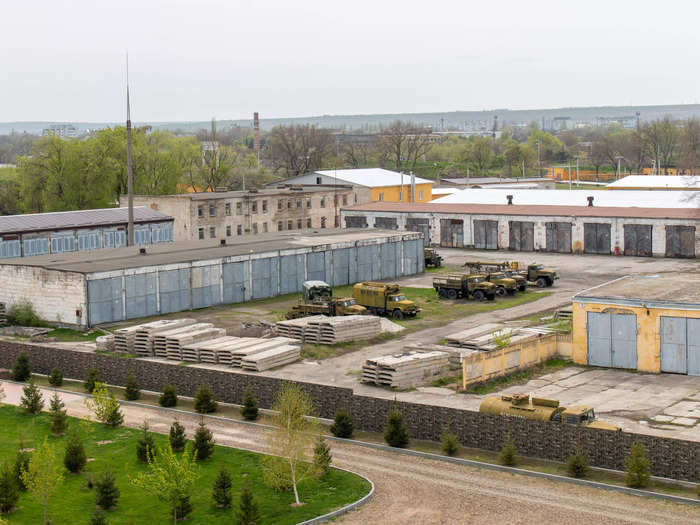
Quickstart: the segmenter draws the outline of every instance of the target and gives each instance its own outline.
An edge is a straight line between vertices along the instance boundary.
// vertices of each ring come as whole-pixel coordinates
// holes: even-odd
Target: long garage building
[[[422,232],[427,243],[448,247],[468,247],[480,249],[508,249],[518,251],[540,251],[565,253],[616,254],[640,256],[695,257],[700,251],[700,210],[693,200],[684,201],[684,192],[632,192],[541,190],[520,190],[514,195],[504,190],[485,190],[471,189],[428,203],[386,203],[378,202],[348,207],[341,210],[342,224],[349,228],[379,228]],[[469,200],[475,202],[459,202],[458,196],[467,191]],[[501,204],[493,196],[504,197]],[[531,191],[536,192],[536,197],[527,194]],[[517,204],[519,196],[524,203]],[[599,206],[597,199],[604,202]]]
[[[271,233],[218,241],[186,241],[139,248],[135,247],[102,250],[89,253],[69,253],[0,261],[0,281],[13,285],[0,287],[0,302],[10,306],[24,300],[30,301],[40,317],[56,324],[81,328],[104,323],[276,296],[300,291],[304,280],[322,280],[334,285],[345,285],[366,280],[388,279],[423,272],[424,266],[422,234],[412,232],[401,233],[375,230],[353,231],[335,229],[304,233]]]

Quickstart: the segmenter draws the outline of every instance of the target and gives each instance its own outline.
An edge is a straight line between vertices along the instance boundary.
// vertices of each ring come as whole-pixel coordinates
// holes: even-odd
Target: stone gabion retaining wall
[[[493,415],[439,406],[400,402],[354,394],[351,389],[311,383],[295,382],[313,398],[318,416],[331,419],[337,409],[346,409],[351,413],[358,429],[379,432],[384,430],[388,412],[395,406],[401,411],[411,436],[415,439],[439,440],[444,427],[456,434],[464,446],[498,451],[509,434],[522,455],[564,462],[576,445],[582,446],[593,466],[622,470],[632,444],[638,439],[645,445],[654,475],[697,482],[700,465],[700,444],[696,442],[624,432],[617,432]],[[37,345],[0,341],[0,368],[11,368],[20,353],[24,351],[30,356],[34,372],[48,374],[53,367],[61,369],[66,377],[82,379],[89,367],[94,366],[108,383],[122,386],[130,374],[134,375],[144,389],[160,391],[165,383],[173,384],[180,395],[193,396],[200,384],[207,383],[220,401],[241,404],[246,388],[250,388],[262,408],[270,408],[285,380],[224,370],[214,370],[162,362],[145,361]]]

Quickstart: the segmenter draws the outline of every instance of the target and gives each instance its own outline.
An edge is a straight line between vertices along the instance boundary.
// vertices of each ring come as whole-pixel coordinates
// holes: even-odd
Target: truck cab
[[[537,287],[541,288],[553,286],[555,280],[559,278],[554,270],[548,269],[541,264],[530,264],[525,272],[520,273],[530,282],[534,282]]]

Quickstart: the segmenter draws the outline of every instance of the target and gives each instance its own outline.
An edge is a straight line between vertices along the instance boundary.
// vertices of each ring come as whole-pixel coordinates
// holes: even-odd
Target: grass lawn
[[[46,334],[46,338],[54,338],[62,342],[95,342],[98,336],[105,335],[98,331],[84,332],[61,328],[56,328]]]
[[[292,493],[280,493],[266,487],[262,482],[260,463],[261,455],[236,449],[217,446],[212,458],[199,463],[199,479],[191,499],[193,511],[186,523],[211,525],[232,523],[232,509],[218,509],[211,498],[211,487],[220,467],[224,465],[232,473],[234,502],[244,482],[252,489],[259,506],[263,524],[292,524],[323,514],[360,498],[369,491],[369,484],[357,476],[333,470],[320,481],[308,481],[300,484],[300,497],[306,504],[300,507],[291,507],[294,498]],[[131,485],[128,479],[146,468],[136,460],[135,447],[140,434],[139,430],[124,428],[105,431],[105,438],[114,442],[98,446],[96,442],[101,439],[103,430],[100,425],[69,418],[69,427],[84,426],[86,454],[94,460],[88,462],[85,473],[77,475],[67,473],[49,502],[49,516],[56,524],[86,524],[94,508],[95,492],[85,488],[86,473],[97,474],[109,467],[116,476],[116,483],[122,494],[116,509],[108,511],[108,523],[124,525],[165,524],[173,523],[167,505]],[[34,417],[24,414],[18,407],[0,406],[0,461],[13,460],[19,447],[20,435],[25,448],[35,447],[46,435],[62,457],[67,438],[50,436],[47,413]],[[41,523],[42,507],[27,493],[22,493],[16,511],[9,516],[9,523],[31,525]],[[154,434],[156,444],[166,444],[167,436]]]

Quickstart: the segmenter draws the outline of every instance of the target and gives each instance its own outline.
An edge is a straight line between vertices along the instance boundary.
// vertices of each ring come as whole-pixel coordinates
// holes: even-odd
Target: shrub
[[[103,509],[107,510],[117,505],[117,502],[120,496],[120,491],[115,483],[115,476],[111,471],[106,470],[98,477],[94,484],[96,491],[96,504]]]
[[[28,384],[23,387],[23,395],[20,400],[20,406],[28,413],[34,415],[40,413],[44,406],[44,402],[43,397],[39,389],[34,382],[30,379]]]
[[[394,447],[405,448],[409,442],[408,432],[404,423],[402,413],[394,406],[387,416],[387,426],[384,434],[384,438],[387,444]]]
[[[441,449],[444,454],[448,456],[455,456],[459,449],[459,443],[456,435],[448,430],[450,429],[444,428],[441,437]]]
[[[53,367],[49,375],[48,380],[49,384],[55,387],[60,387],[63,383],[63,374],[59,368]]]
[[[175,387],[168,383],[163,387],[163,391],[159,398],[159,404],[163,407],[175,407],[177,404],[177,396]]]
[[[649,484],[651,472],[650,462],[646,455],[646,450],[643,444],[636,440],[630,449],[630,453],[625,463],[626,467],[626,483],[629,487],[638,488],[646,488]]]
[[[231,507],[232,501],[232,496],[231,492],[232,486],[232,481],[230,473],[222,466],[214,482],[212,496],[218,507],[224,507],[226,508]]]
[[[174,452],[180,452],[184,450],[186,442],[185,430],[183,426],[176,420],[172,424],[170,428],[169,435],[169,440],[171,448]]]
[[[64,404],[55,391],[50,402],[50,422],[51,432],[55,435],[61,435],[65,433],[67,425],[67,416]]]
[[[351,416],[345,410],[340,410],[335,413],[334,421],[330,428],[331,433],[336,437],[350,439],[354,432],[354,422]]]
[[[197,460],[206,460],[212,455],[214,448],[213,436],[210,430],[207,428],[202,418],[195,433],[193,450]]]
[[[580,445],[576,445],[572,454],[567,459],[567,471],[570,476],[577,478],[584,478],[587,476],[589,469],[589,462],[587,456]]]
[[[12,372],[12,379],[16,381],[27,381],[31,376],[31,362],[29,357],[26,352],[22,352],[18,357],[13,367]]]
[[[217,403],[215,400],[213,392],[208,385],[202,384],[195,393],[194,402],[194,408],[199,413],[212,413],[216,411],[217,407]]]
[[[506,440],[502,445],[501,450],[499,455],[499,459],[502,464],[506,466],[514,466],[517,461],[516,457],[517,449],[509,433]]]
[[[251,490],[249,489],[247,485],[244,485],[239,496],[239,502],[234,517],[235,523],[238,525],[257,525],[261,519],[258,505]]]
[[[9,324],[14,325],[30,327],[37,327],[45,325],[44,321],[37,315],[31,302],[26,300],[22,300],[10,307],[7,312],[6,317]]]
[[[88,525],[107,525],[107,516],[105,511],[101,507],[96,507],[94,510],[89,522]]]
[[[102,381],[101,377],[98,371],[95,367],[91,366],[88,370],[87,374],[84,381],[84,388],[86,392],[92,394],[95,388],[95,384]]]
[[[12,511],[16,504],[19,497],[19,489],[12,463],[6,462],[0,468],[0,513],[6,514]]]
[[[322,435],[319,435],[317,442],[314,448],[313,463],[315,472],[318,477],[322,477],[326,475],[330,469],[330,465],[332,458],[330,447],[324,439]]]
[[[148,424],[145,420],[142,426],[143,434],[141,438],[137,441],[136,454],[138,460],[144,463],[148,463],[150,458],[154,456],[156,452],[155,445],[152,435],[148,431]]]
[[[244,419],[250,421],[255,421],[258,417],[258,404],[256,400],[252,395],[250,388],[247,388],[244,395],[243,404],[241,408],[241,414]]]
[[[140,386],[133,374],[130,374],[127,379],[125,386],[125,392],[124,390],[125,399],[133,401],[140,399]]]
[[[82,440],[77,431],[73,431],[70,435],[66,447],[64,455],[64,465],[71,473],[79,473],[84,467],[87,461],[87,459]]]
[[[21,447],[16,456],[14,461],[13,470],[14,474],[17,484],[18,488],[23,491],[28,489],[21,476],[21,473],[27,470],[29,465],[30,457],[30,453],[22,451],[22,447]]]

